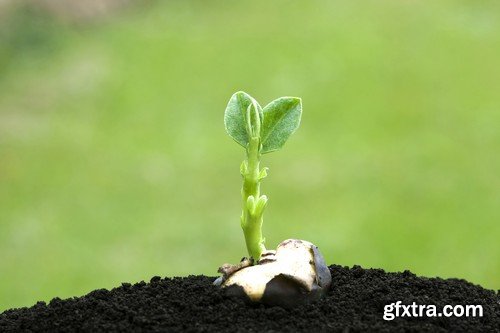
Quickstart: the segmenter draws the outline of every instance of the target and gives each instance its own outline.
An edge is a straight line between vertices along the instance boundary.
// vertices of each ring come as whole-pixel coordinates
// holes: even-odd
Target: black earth
[[[49,303],[39,302],[32,307],[8,310],[0,314],[0,332],[239,332],[434,332],[500,332],[500,294],[462,280],[418,277],[408,271],[400,273],[387,273],[379,269],[364,269],[358,266],[350,268],[332,265],[330,269],[333,279],[331,290],[319,301],[290,309],[260,305],[250,305],[241,300],[227,297],[216,287],[212,285],[214,277],[192,276],[180,278],[167,278],[153,277],[149,283],[142,282],[134,284],[125,283],[109,291],[104,289],[96,290],[82,297],[63,300],[55,298]],[[405,305],[436,305],[436,315],[447,305],[481,305],[483,310],[482,317],[413,317],[413,307],[403,316],[388,321],[383,319],[385,306],[398,301]],[[415,314],[420,314],[417,306]]]

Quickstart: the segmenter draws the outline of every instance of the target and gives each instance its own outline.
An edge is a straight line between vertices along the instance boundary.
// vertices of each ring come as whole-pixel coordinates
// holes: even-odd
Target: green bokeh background
[[[27,6],[12,11],[1,21],[0,48],[0,309],[30,305],[39,300],[80,295],[97,288],[111,288],[123,282],[147,280],[153,276],[214,275],[222,262],[237,262],[246,252],[240,225],[240,164],[245,152],[225,134],[222,119],[226,103],[234,91],[245,90],[264,104],[282,95],[302,96],[304,111],[301,126],[281,151],[264,156],[262,165],[271,168],[261,190],[270,197],[263,230],[269,248],[287,238],[307,239],[320,247],[329,263],[382,268],[393,272],[408,269],[420,275],[463,278],[491,289],[500,289],[500,1],[293,1],[211,2],[201,1],[153,2],[125,7],[104,17],[78,22],[57,18]]]

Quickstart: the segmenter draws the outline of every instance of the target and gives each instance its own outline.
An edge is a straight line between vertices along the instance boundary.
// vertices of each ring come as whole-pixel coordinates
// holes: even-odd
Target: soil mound
[[[141,282],[135,284],[125,283],[109,291],[104,289],[96,290],[82,297],[63,300],[55,298],[47,304],[41,301],[32,307],[8,310],[0,314],[0,332],[226,332],[320,332],[325,331],[356,332],[360,331],[369,332],[415,331],[420,332],[500,332],[500,296],[498,292],[487,290],[463,280],[418,277],[410,272],[387,273],[380,269],[364,269],[358,266],[351,268],[333,265],[329,267],[333,278],[332,288],[324,298],[317,302],[286,310],[281,308],[247,304],[241,300],[227,297],[217,288],[212,285],[214,277],[194,276],[179,278],[167,278],[153,277],[149,283]],[[434,305],[439,313],[445,305],[482,305],[483,317],[397,317],[389,321],[383,319],[385,306],[399,301],[403,304]]]

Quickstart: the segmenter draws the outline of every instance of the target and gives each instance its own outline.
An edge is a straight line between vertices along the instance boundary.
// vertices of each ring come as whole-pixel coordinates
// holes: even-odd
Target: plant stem
[[[247,147],[247,158],[243,163],[241,169],[241,173],[243,177],[243,186],[241,191],[242,195],[242,207],[241,226],[244,233],[247,249],[249,254],[255,261],[259,260],[262,253],[265,249],[264,242],[262,235],[263,211],[267,203],[267,199],[266,195],[260,196],[260,180],[266,176],[266,169],[259,170],[260,158],[260,137],[251,137]]]

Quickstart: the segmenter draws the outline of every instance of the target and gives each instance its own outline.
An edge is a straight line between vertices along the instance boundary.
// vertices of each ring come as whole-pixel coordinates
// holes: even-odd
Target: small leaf
[[[245,160],[241,163],[240,168],[240,172],[242,176],[245,176],[248,170],[248,162]]]
[[[267,177],[267,171],[270,169],[266,167],[264,167],[260,172],[258,178],[260,180],[265,179],[263,178]]]
[[[252,104],[248,106],[247,113],[247,133],[250,135],[248,136],[253,138],[256,137],[260,139],[260,130],[262,122],[262,111],[261,107],[257,105],[256,101],[254,100]]]
[[[252,97],[244,92],[240,91],[232,95],[225,110],[224,121],[226,132],[239,144],[246,148],[249,140],[249,135],[247,132],[247,121],[246,119],[247,109],[252,103],[257,106],[261,120],[262,118],[262,108]]]
[[[255,204],[255,210],[254,214],[258,216],[262,216],[264,208],[265,208],[268,200],[267,196],[263,195],[259,197],[259,198]]]
[[[256,205],[255,197],[251,195],[247,198],[246,205],[247,211],[251,214],[249,215],[254,215],[255,211],[255,203]]]
[[[262,147],[261,152],[262,154],[271,152],[280,149],[288,139],[293,132],[297,129],[300,123],[302,108],[301,98],[293,97],[282,97],[273,101],[264,107],[263,112],[264,117],[261,132],[261,141]]]

